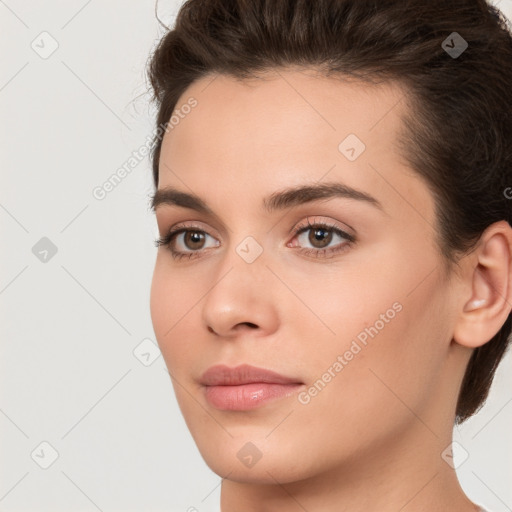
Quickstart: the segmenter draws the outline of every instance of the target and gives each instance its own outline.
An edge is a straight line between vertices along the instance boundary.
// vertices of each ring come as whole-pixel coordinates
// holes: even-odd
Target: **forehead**
[[[337,77],[326,77],[310,70],[288,69],[268,72],[256,79],[241,80],[225,75],[211,75],[194,82],[182,95],[174,109],[180,120],[164,136],[160,159],[160,187],[187,185],[197,194],[207,198],[211,193],[212,182],[220,183],[237,193],[264,196],[277,189],[309,181],[319,181],[326,177],[372,193],[384,204],[402,202],[408,197],[412,199],[399,207],[411,208],[411,202],[425,209],[425,216],[432,205],[425,183],[414,174],[400,155],[395,145],[402,123],[401,117],[406,111],[406,91],[395,82],[375,85]],[[179,110],[192,98],[197,102],[195,108]]]
[[[174,112],[179,114],[180,131],[176,126],[171,126],[174,137],[165,137],[173,140],[176,144],[184,142],[193,135],[205,135],[202,145],[220,138],[230,137],[240,143],[245,139],[245,150],[253,140],[272,146],[298,141],[300,137],[311,141],[331,135],[334,141],[347,133],[355,133],[372,143],[374,138],[391,139],[400,121],[405,90],[396,83],[390,82],[379,85],[372,85],[342,77],[328,78],[312,70],[291,69],[268,71],[255,78],[241,80],[228,75],[210,75],[195,82],[181,95]],[[198,104],[189,114],[183,115],[180,111],[190,98],[195,98]],[[194,118],[194,127],[187,121],[187,117]],[[379,127],[374,136],[370,133]]]
[[[401,124],[400,116],[404,109],[404,90],[395,83],[375,86],[340,77],[327,78],[311,70],[291,69],[268,71],[257,78],[241,80],[225,75],[210,75],[191,84],[177,102],[169,131],[163,139],[162,152],[168,164],[172,161],[176,166],[185,159],[189,169],[207,158],[214,164],[230,168],[230,162],[239,167],[237,163],[257,167],[260,172],[276,159],[283,165],[306,156],[337,161],[343,156],[338,146],[350,135],[355,135],[361,142],[359,152],[364,147],[365,156],[384,157],[383,153],[389,154]],[[190,109],[191,98],[197,104]]]

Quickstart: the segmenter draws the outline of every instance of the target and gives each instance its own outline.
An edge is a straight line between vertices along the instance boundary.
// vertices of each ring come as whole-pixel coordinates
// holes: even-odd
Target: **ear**
[[[461,297],[460,313],[455,326],[453,337],[456,343],[471,348],[475,348],[483,345],[492,339],[502,327],[512,309],[512,227],[505,221],[500,221],[488,227],[481,236],[477,248],[470,254],[466,271],[464,275],[469,283],[470,295]]]

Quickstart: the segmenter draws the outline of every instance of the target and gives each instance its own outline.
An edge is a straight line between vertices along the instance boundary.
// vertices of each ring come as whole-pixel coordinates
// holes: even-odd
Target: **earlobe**
[[[512,229],[508,223],[503,220],[488,227],[482,235],[477,248],[469,257],[466,278],[471,282],[471,295],[469,299],[466,298],[455,326],[453,337],[455,342],[470,348],[475,348],[483,345],[492,339],[499,331],[505,322],[512,308]]]

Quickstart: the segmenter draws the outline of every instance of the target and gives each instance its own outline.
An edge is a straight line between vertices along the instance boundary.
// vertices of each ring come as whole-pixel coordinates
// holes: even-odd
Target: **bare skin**
[[[462,260],[459,273],[446,278],[434,239],[434,199],[424,182],[408,167],[394,145],[405,107],[404,91],[396,85],[372,86],[326,78],[301,70],[290,69],[269,73],[265,80],[241,82],[227,76],[206,77],[188,87],[176,108],[194,96],[198,105],[164,136],[160,161],[159,190],[170,187],[201,197],[215,215],[164,203],[155,208],[160,236],[177,224],[205,237],[194,245],[183,234],[176,237],[170,247],[159,247],[151,290],[151,314],[156,337],[172,379],[179,406],[206,465],[222,477],[221,512],[399,512],[474,512],[478,508],[465,496],[454,471],[441,456],[451,442],[457,395],[471,351],[496,335],[511,310],[511,228],[505,221],[488,227],[477,248]],[[219,410],[206,401],[199,377],[213,364],[235,366],[244,363],[271,370],[303,381],[302,391],[244,412]],[[354,198],[330,197],[269,212],[262,207],[263,198],[289,187],[338,182],[373,196],[383,208]],[[325,240],[314,238],[315,228],[298,235],[293,234],[308,223],[337,227],[356,238],[353,245],[327,227]],[[253,237],[263,252],[249,264],[236,249],[248,237]],[[249,468],[236,454],[250,441],[262,457]],[[340,151],[339,144],[352,133],[367,146],[359,155],[354,141]],[[357,349],[353,343],[371,325],[378,331]],[[189,255],[193,258],[173,259],[169,248]],[[311,391],[320,378],[326,386]],[[252,243],[244,246],[250,253],[258,248]],[[334,363],[343,357],[342,369]]]

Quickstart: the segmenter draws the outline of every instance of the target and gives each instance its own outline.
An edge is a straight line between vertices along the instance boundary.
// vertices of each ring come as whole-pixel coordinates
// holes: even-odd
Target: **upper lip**
[[[282,384],[303,384],[297,379],[284,376],[272,371],[245,364],[232,368],[225,365],[216,365],[211,367],[204,372],[200,381],[204,386],[233,385],[239,385],[258,382]]]

